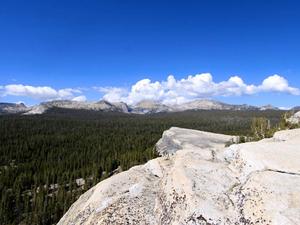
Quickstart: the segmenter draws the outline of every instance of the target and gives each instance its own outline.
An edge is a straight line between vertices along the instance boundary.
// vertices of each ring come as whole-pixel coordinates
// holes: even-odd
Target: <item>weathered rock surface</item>
[[[224,224],[229,225],[246,224],[285,225],[300,224],[300,129],[277,132],[272,138],[253,143],[239,144],[225,148],[225,143],[232,141],[236,137],[192,130],[176,128],[172,128],[164,133],[162,138],[157,144],[157,149],[163,156],[150,161],[144,165],[134,167],[101,182],[81,196],[71,207],[58,224],[140,224],[179,225],[184,224],[193,225]]]
[[[300,124],[300,111],[296,113],[291,117],[290,117],[287,121],[293,124]]]

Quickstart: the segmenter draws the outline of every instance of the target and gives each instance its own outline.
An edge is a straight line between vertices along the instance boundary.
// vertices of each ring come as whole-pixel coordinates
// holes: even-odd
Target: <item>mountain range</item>
[[[262,106],[260,107],[248,105],[247,104],[237,105],[229,104],[218,101],[207,99],[200,99],[192,101],[181,104],[167,105],[157,101],[147,100],[141,101],[134,105],[128,105],[123,102],[110,102],[103,100],[96,102],[83,102],[67,100],[59,100],[44,102],[40,103],[40,104],[28,107],[21,103],[0,103],[0,115],[7,114],[25,114],[23,115],[42,114],[52,108],[77,109],[92,110],[96,111],[113,112],[117,112],[139,114],[146,114],[166,112],[180,112],[190,110],[279,110],[279,108],[269,105]],[[295,110],[299,109],[299,107],[292,108]]]

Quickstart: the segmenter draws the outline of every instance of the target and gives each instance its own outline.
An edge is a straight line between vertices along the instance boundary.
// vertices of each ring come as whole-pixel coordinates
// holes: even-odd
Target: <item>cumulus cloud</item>
[[[43,100],[65,99],[69,99],[74,98],[74,94],[82,93],[81,92],[81,91],[77,89],[68,88],[62,89],[57,90],[51,87],[45,86],[34,86],[19,84],[8,84],[10,85],[1,86],[1,96],[20,96],[29,97],[34,99]]]
[[[82,95],[75,97],[72,99],[73,101],[82,102],[87,101],[87,100],[86,96]]]
[[[129,90],[122,88],[114,87],[98,88],[96,89],[104,94],[103,99],[110,101],[122,101],[130,104],[134,104],[145,99],[149,100],[160,101],[165,104],[178,104],[200,98],[209,98],[217,96],[233,96],[250,95],[265,92],[271,92],[286,93],[294,95],[300,95],[300,90],[294,87],[290,87],[287,80],[283,77],[277,74],[270,76],[263,80],[261,84],[257,85],[251,84],[247,84],[238,76],[232,76],[227,80],[219,82],[214,82],[212,75],[209,73],[203,73],[201,74],[191,75],[186,78],[176,80],[172,74],[164,81],[159,82],[157,81],[153,82],[149,79],[143,79],[134,84]]]
[[[294,95],[298,95],[300,94],[300,90],[299,89],[294,87],[290,87],[287,80],[285,78],[278,75],[274,75],[265,79],[259,87],[261,90],[265,91],[284,92]]]
[[[266,92],[284,93],[294,95],[300,95],[300,89],[289,85],[288,81],[282,76],[276,74],[266,78],[259,84],[246,84],[240,76],[232,76],[228,79],[220,82],[215,82],[212,75],[209,73],[201,73],[203,74],[190,75],[181,79],[176,79],[173,75],[169,75],[164,81],[152,81],[149,79],[143,79],[133,84],[130,88],[112,87],[93,87],[93,89],[103,93],[103,99],[113,102],[123,101],[129,104],[134,104],[142,100],[150,100],[159,101],[165,104],[177,104],[201,98],[211,98],[221,96],[232,96],[251,95]],[[91,90],[89,89],[75,89],[71,88],[57,89],[47,86],[34,86],[19,84],[11,84],[7,85],[0,85],[0,97],[9,96],[22,96],[44,101],[60,99],[70,99],[76,101],[87,101],[86,97],[81,93]]]
[[[127,90],[122,88],[114,87],[94,87],[94,89],[100,92],[105,94],[105,97],[102,99],[108,100],[108,98],[110,102],[116,102],[120,101],[124,98],[122,97],[127,95]]]

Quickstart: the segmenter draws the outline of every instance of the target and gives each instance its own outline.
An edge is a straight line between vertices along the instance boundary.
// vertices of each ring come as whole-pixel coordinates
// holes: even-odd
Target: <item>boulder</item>
[[[151,160],[144,165],[134,167],[129,170],[115,175],[99,183],[84,194],[75,202],[63,217],[58,224],[94,224],[140,224],[179,225],[183,224],[194,225],[215,225],[260,224],[285,225],[300,224],[300,129],[281,131],[276,133],[273,138],[261,140],[262,141],[240,144],[234,144],[225,148],[226,143],[233,141],[237,138],[232,136],[178,128],[172,128],[165,132],[156,147],[162,157]]]

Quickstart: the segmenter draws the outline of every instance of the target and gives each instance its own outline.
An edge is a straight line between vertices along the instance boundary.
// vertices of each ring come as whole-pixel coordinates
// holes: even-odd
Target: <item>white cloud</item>
[[[274,75],[269,77],[264,80],[259,88],[264,91],[284,92],[294,95],[300,95],[300,91],[298,88],[290,87],[287,80],[283,77],[280,76],[276,74]]]
[[[200,98],[208,98],[218,96],[231,96],[250,95],[265,92],[273,92],[286,93],[294,95],[300,95],[300,90],[294,87],[290,87],[287,80],[283,77],[275,74],[264,79],[260,85],[246,84],[239,76],[231,76],[228,80],[217,83],[213,81],[213,76],[209,73],[203,73],[201,74],[191,75],[186,78],[178,80],[177,81],[173,75],[168,76],[167,80],[159,82],[153,82],[149,79],[144,79],[137,82],[128,90],[116,87],[100,88],[96,89],[104,94],[103,98],[109,101],[123,101],[129,104],[134,104],[145,99],[160,101],[166,104],[178,104]]]
[[[87,100],[86,96],[82,95],[75,97],[72,99],[73,101],[82,102],[87,101]]]
[[[277,107],[281,110],[291,110],[293,108],[291,107]]]
[[[64,99],[69,99],[74,98],[74,94],[82,93],[80,92],[82,91],[75,89],[69,88],[61,89],[57,90],[51,87],[45,86],[34,86],[19,84],[10,84],[1,87],[1,96],[20,96],[29,97],[35,99],[43,100]]]
[[[122,100],[123,96],[127,94],[127,90],[122,88],[112,87],[104,87],[106,88],[98,87],[100,88],[94,87],[94,89],[99,91],[103,93],[104,93],[103,99],[105,100],[109,100],[111,102],[117,102]]]
[[[166,80],[153,82],[149,79],[143,79],[132,85],[129,89],[117,87],[94,87],[93,89],[103,93],[103,99],[113,102],[123,101],[129,104],[134,104],[142,100],[149,100],[160,101],[166,104],[178,104],[200,98],[210,98],[220,96],[232,96],[251,95],[266,92],[284,93],[294,95],[300,95],[300,89],[289,85],[288,81],[283,77],[277,74],[267,77],[259,84],[246,84],[240,76],[233,76],[226,80],[218,82],[214,81],[213,76],[209,73],[201,73],[203,74],[190,75],[182,79],[177,79],[172,75],[168,76]],[[75,101],[87,101],[86,97],[81,93],[91,89],[75,89],[71,88],[57,89],[47,86],[34,86],[19,84],[10,84],[8,85],[0,85],[0,97],[9,96],[22,96],[45,101],[59,99],[71,99]]]

